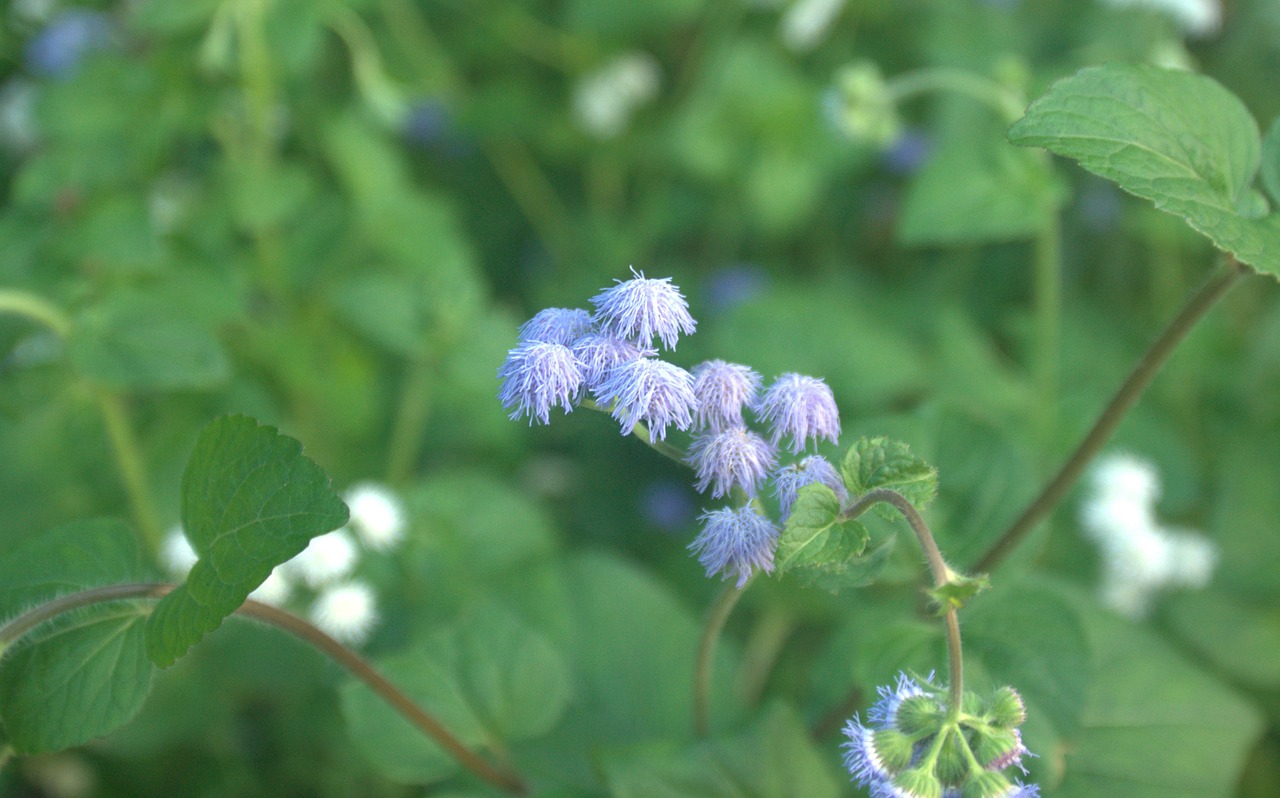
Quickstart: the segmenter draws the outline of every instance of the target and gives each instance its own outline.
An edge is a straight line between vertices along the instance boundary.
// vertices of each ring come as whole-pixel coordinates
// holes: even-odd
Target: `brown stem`
[[[1225,268],[1212,275],[1192,297],[1143,355],[1088,433],[1053,478],[973,567],[974,571],[989,572],[1003,562],[1022,541],[1063,497],[1081,475],[1089,462],[1109,440],[1114,430],[1143,393],[1174,350],[1196,324],[1247,271],[1231,257]]]
[[[462,765],[492,785],[512,795],[527,795],[528,787],[516,773],[496,768],[468,748],[434,718],[356,653],[308,622],[278,608],[248,599],[235,614],[266,622],[296,636],[332,658],[365,684],[398,712],[450,754]],[[126,599],[159,598],[173,590],[175,586],[164,584],[123,584],[90,589],[54,599],[14,619],[0,628],[0,649],[42,623],[66,611],[98,603]]]

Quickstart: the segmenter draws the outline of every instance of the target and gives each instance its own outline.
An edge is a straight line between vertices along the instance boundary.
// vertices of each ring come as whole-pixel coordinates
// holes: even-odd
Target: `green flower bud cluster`
[[[897,111],[896,102],[878,66],[872,62],[864,61],[845,66],[836,74],[834,83],[825,99],[827,115],[836,129],[852,140],[880,148],[887,147],[898,139],[902,131],[902,124]]]
[[[881,700],[869,710],[866,726],[856,716],[846,725],[845,764],[856,782],[869,788],[875,798],[1033,798],[1038,795],[1038,786],[1024,784],[1004,773],[1013,766],[1022,771],[1021,758],[1029,753],[1022,743],[1019,728],[1026,719],[1025,705],[1015,689],[1004,686],[985,698],[967,692],[960,708],[952,711],[947,707],[945,693],[927,679],[918,680],[903,674],[894,688],[880,687]]]

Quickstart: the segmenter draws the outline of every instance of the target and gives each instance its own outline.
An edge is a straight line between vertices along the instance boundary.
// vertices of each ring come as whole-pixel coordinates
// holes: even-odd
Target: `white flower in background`
[[[25,21],[35,23],[43,23],[52,18],[59,5],[58,0],[13,0],[11,7],[12,14],[16,17]]]
[[[1220,30],[1222,22],[1222,7],[1221,0],[1102,0],[1108,5],[1119,8],[1145,8],[1164,13],[1172,17],[1184,34],[1190,37],[1206,37],[1216,33]]]
[[[779,23],[780,35],[784,44],[790,49],[797,52],[805,52],[814,49],[822,42],[833,23],[844,7],[846,0],[795,0],[784,12]]]
[[[573,110],[579,125],[588,133],[600,139],[614,138],[625,130],[634,111],[657,96],[662,73],[656,59],[646,53],[631,52],[622,55],[580,80],[574,91]]]
[[[306,549],[283,566],[287,575],[301,579],[310,588],[319,588],[346,577],[354,570],[359,558],[359,554],[356,544],[343,528],[312,539]]]
[[[353,581],[324,588],[310,609],[310,618],[315,625],[339,641],[357,645],[365,641],[378,619],[376,600],[373,590],[363,582]]]
[[[35,107],[37,96],[37,85],[31,81],[20,78],[12,78],[0,88],[0,147],[11,152],[21,154],[33,148],[40,141],[40,134],[35,112]]]
[[[198,559],[198,555],[191,545],[180,525],[175,525],[169,529],[162,542],[159,554],[159,559],[165,571],[175,578],[185,578]]]
[[[281,567],[276,567],[262,584],[248,595],[250,599],[273,606],[282,606],[288,601],[294,586]]]
[[[1097,544],[1102,562],[1100,594],[1103,603],[1131,619],[1138,620],[1147,616],[1156,593],[1171,587],[1204,587],[1210,580],[1217,556],[1214,545],[1199,534],[1183,530],[1171,530],[1161,526],[1155,514],[1155,505],[1160,493],[1159,474],[1150,462],[1125,454],[1113,454],[1100,459],[1092,472],[1090,495],[1081,507],[1081,521],[1086,535]]]
[[[372,482],[361,482],[348,489],[345,499],[350,511],[350,526],[366,546],[377,551],[385,551],[395,548],[404,538],[406,526],[406,516],[402,502],[387,486]]]

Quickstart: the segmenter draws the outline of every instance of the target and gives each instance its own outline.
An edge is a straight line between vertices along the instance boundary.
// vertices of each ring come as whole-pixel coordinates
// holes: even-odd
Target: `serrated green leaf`
[[[62,525],[22,543],[6,553],[0,561],[0,616],[7,616],[58,596],[94,587],[136,580],[144,575],[134,531],[122,521],[108,518],[78,521]]]
[[[1033,236],[1050,222],[1057,211],[1059,195],[1051,168],[1039,154],[1013,150],[1005,146],[974,145],[972,141],[956,141],[937,153],[914,178],[906,194],[897,233],[900,242],[908,246],[953,245],[1014,240]]]
[[[989,578],[984,573],[974,577],[958,575],[953,575],[948,584],[930,589],[928,593],[942,612],[951,608],[958,609],[963,608],[969,601],[990,587]]]
[[[802,486],[778,541],[774,561],[779,575],[797,567],[819,565],[837,565],[861,554],[865,547],[869,536],[865,528],[856,521],[839,523],[840,500],[832,489],[819,483]]]
[[[1081,728],[1066,754],[1066,778],[1053,794],[1057,798],[1091,798],[1121,794],[1130,798],[1226,798],[1234,794],[1239,773],[1264,726],[1258,710],[1233,691],[1188,663],[1181,655],[1145,629],[1094,608],[1085,614],[1097,674],[1084,706]],[[1063,673],[1063,664],[1054,667]]]
[[[841,794],[840,782],[833,773],[830,756],[816,748],[803,723],[793,710],[777,704],[745,731],[730,738],[706,742],[692,748],[685,746],[613,757],[603,765],[609,793],[614,798],[790,798],[795,795],[810,798],[835,798]]]
[[[1280,206],[1280,117],[1271,124],[1262,144],[1261,165],[1261,178],[1264,187],[1273,202]]]
[[[543,636],[525,627],[504,612],[490,605],[464,617],[458,625],[433,635],[411,651],[378,663],[383,673],[441,721],[458,738],[469,746],[505,745],[546,733],[563,714],[569,699],[569,673],[563,658]],[[353,681],[342,689],[343,708],[357,748],[389,778],[406,783],[424,783],[444,778],[457,770],[459,764],[361,683]]]
[[[876,488],[888,488],[900,492],[916,509],[923,509],[934,497],[937,487],[937,474],[934,468],[911,454],[907,444],[882,437],[858,439],[848,450],[842,464],[842,476],[851,496],[858,497]]]
[[[1280,609],[1265,603],[1254,605],[1215,591],[1174,594],[1165,601],[1170,622],[1182,638],[1204,658],[1242,684],[1262,689],[1273,689],[1280,686]]]
[[[145,654],[143,623],[145,609],[136,604],[116,603],[93,608],[62,619],[33,640],[21,644],[0,662],[0,715],[15,750],[22,754],[54,751],[78,745],[106,733],[131,719],[141,707],[150,688],[154,669]]]
[[[1241,204],[1259,166],[1260,149],[1257,125],[1242,103],[1221,85],[1204,76],[1145,65],[1109,64],[1085,69],[1055,84],[1008,132],[1011,143],[1039,147],[1078,160],[1085,169],[1113,181],[1126,191],[1154,202],[1157,208],[1178,216],[1242,262],[1278,277],[1280,270],[1280,214],[1254,220],[1240,213]]]
[[[347,508],[333,490],[325,473],[302,453],[301,443],[245,416],[226,416],[213,421],[201,432],[184,473],[182,488],[182,524],[188,538],[199,556],[185,583],[159,601],[146,625],[147,653],[158,666],[166,668],[209,632],[217,628],[277,566],[299,554],[313,537],[336,528],[348,520]]]
[[[807,587],[825,590],[836,594],[842,589],[863,587],[872,583],[888,563],[896,541],[896,535],[891,535],[879,544],[862,554],[843,560],[797,567],[791,572]]]

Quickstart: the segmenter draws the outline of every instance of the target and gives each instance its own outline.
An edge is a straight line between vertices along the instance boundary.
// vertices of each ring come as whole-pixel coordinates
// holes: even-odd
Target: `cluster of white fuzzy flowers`
[[[679,337],[697,329],[684,297],[669,278],[651,279],[632,269],[633,277],[609,287],[590,300],[595,310],[551,308],[539,312],[519,329],[520,341],[497,372],[502,384],[498,395],[513,420],[527,415],[530,423],[549,423],[551,410],[560,406],[566,413],[585,402],[610,413],[628,436],[643,423],[650,444],[665,440],[669,427],[692,434],[685,461],[695,471],[695,487],[713,498],[732,497],[733,506],[703,512],[703,529],[690,546],[709,575],[736,576],[739,588],[757,571],[771,572],[779,527],[766,513],[758,497],[761,487],[771,481],[784,523],[801,486],[821,481],[843,497],[846,491],[832,463],[814,453],[776,469],[783,441],[793,456],[820,440],[839,442],[840,418],[831,389],[820,379],[786,372],[765,389],[762,377],[750,367],[721,360],[704,361],[689,371],[658,358],[655,340],[665,349],[674,350]],[[766,428],[766,435],[749,429],[743,411],[750,411]]]
[[[1113,454],[1100,459],[1093,469],[1090,492],[1081,509],[1081,521],[1086,535],[1098,546],[1102,561],[1101,598],[1106,605],[1132,619],[1142,619],[1149,613],[1153,597],[1161,590],[1178,587],[1203,587],[1210,581],[1218,553],[1212,542],[1193,532],[1161,526],[1155,514],[1155,505],[1160,495],[1159,474],[1150,462],[1129,455]]]
[[[656,97],[659,88],[661,72],[656,60],[646,53],[632,52],[621,55],[581,80],[574,91],[573,110],[578,124],[589,134],[600,139],[613,138],[625,131],[635,110]]]
[[[348,526],[313,538],[301,553],[274,569],[264,582],[250,594],[249,599],[284,608],[293,603],[308,607],[307,614],[316,626],[343,643],[358,645],[366,640],[379,619],[375,591],[368,583],[354,576],[364,548],[382,553],[395,548],[404,538],[408,521],[402,502],[388,487],[375,482],[361,482],[349,488],[343,497],[351,511]],[[176,578],[184,578],[197,561],[198,556],[179,524],[171,529],[162,543],[161,564]]]
[[[1222,0],[1103,0],[1107,5],[1123,8],[1143,8],[1162,13],[1172,18],[1182,32],[1188,37],[1206,37],[1216,33],[1220,30],[1222,22]]]

